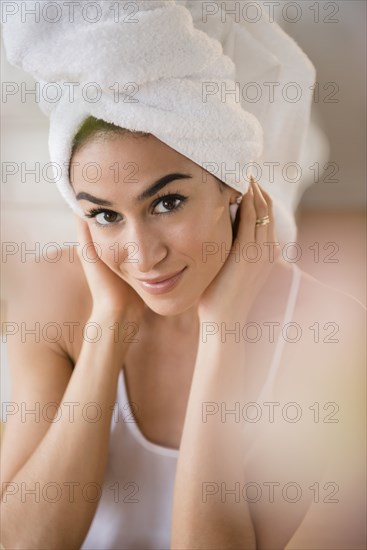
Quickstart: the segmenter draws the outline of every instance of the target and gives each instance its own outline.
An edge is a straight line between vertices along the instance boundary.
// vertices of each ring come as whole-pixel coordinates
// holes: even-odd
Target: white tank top
[[[134,405],[128,402],[124,373],[122,368],[118,379],[116,403],[112,417],[107,466],[101,492],[101,497],[88,533],[81,546],[81,550],[120,550],[125,549],[170,550],[171,520],[174,484],[179,450],[158,445],[146,440],[134,419]],[[257,402],[267,401],[271,400],[273,384],[280,364],[285,341],[280,335],[277,340],[274,354],[267,378]],[[301,272],[297,265],[293,263],[293,275],[283,325],[291,321],[298,293]]]

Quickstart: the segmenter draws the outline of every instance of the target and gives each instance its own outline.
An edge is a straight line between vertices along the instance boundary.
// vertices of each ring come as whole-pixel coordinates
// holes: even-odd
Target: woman
[[[363,548],[363,488],[363,356],[361,348],[365,311],[355,299],[325,286],[284,259],[277,243],[271,198],[254,180],[242,200],[232,229],[229,207],[236,202],[239,193],[151,134],[133,133],[90,117],[75,137],[70,169],[73,189],[87,220],[76,219],[78,234],[78,255],[66,247],[59,262],[34,262],[30,267],[23,295],[10,305],[9,319],[27,327],[39,325],[42,333],[38,340],[19,334],[8,340],[14,402],[36,412],[9,415],[2,451],[2,543],[5,548],[244,548],[248,549]],[[102,178],[91,183],[82,168],[93,161],[101,166]],[[180,276],[161,286],[141,281],[164,278],[180,271]],[[129,168],[115,179],[114,164]],[[61,326],[62,337],[57,339],[48,331]],[[261,252],[256,262],[250,242]]]
[[[228,3],[158,0],[106,0],[69,6],[61,0],[48,6],[29,0],[7,9],[3,35],[9,61],[40,83],[39,106],[50,117],[49,150],[60,192],[82,219],[76,219],[79,243],[69,244],[55,261],[27,262],[23,285],[9,306],[9,320],[18,328],[8,342],[13,391],[2,450],[2,541],[4,548],[160,548],[184,549],[209,548],[363,548],[363,380],[362,335],[365,313],[356,300],[324,286],[289,262],[278,243],[293,233],[292,205],[296,203],[297,186],[275,178],[271,198],[256,181],[243,196],[233,228],[230,221],[239,195],[247,191],[247,168],[256,161],[281,168],[299,159],[308,125],[315,70],[308,58],[259,6],[227,8]],[[283,101],[289,83],[302,91],[300,101]],[[160,284],[152,282],[179,273],[175,279]]]

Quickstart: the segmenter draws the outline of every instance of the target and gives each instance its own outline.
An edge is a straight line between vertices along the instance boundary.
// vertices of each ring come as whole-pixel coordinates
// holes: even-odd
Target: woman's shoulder
[[[300,269],[300,282],[296,305],[289,330],[284,330],[283,335],[287,343],[284,352],[283,374],[282,378],[285,388],[288,383],[292,391],[312,388],[312,392],[316,394],[317,387],[322,391],[338,387],[342,392],[345,384],[364,380],[365,372],[366,308],[356,297],[328,285]]]
[[[87,283],[79,258],[75,249],[69,248],[60,248],[56,257],[51,258],[40,256],[27,263],[22,270],[21,276],[22,280],[22,286],[30,297],[38,295],[43,297],[42,301],[39,303],[39,307],[51,311],[56,315],[68,311],[74,311],[79,310],[81,314],[90,297]]]
[[[353,295],[331,286],[299,268],[300,280],[299,289],[297,299],[297,307],[295,313],[305,317],[310,320],[318,316],[326,320],[329,316],[331,323],[334,315],[335,321],[339,320],[344,322],[351,321],[362,321],[366,319],[366,306]],[[358,327],[349,327],[353,329]]]
[[[91,307],[91,297],[83,269],[76,251],[69,248],[60,248],[55,258],[41,256],[35,257],[20,265],[15,271],[9,286],[7,309],[7,317],[11,320],[32,324],[39,323],[41,330],[58,330],[62,336],[58,343],[70,353],[76,341],[80,341],[79,334],[82,328],[87,321]],[[65,338],[72,330],[73,338]]]

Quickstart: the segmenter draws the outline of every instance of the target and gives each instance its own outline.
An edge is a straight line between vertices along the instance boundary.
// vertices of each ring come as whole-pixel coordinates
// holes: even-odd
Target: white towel
[[[132,130],[148,132],[243,194],[247,191],[250,174],[254,174],[273,198],[278,241],[284,243],[294,240],[296,233],[292,202],[297,190],[297,184],[285,181],[278,175],[273,183],[261,177],[255,166],[267,161],[278,162],[281,167],[287,162],[299,160],[309,121],[311,96],[304,93],[302,100],[297,103],[270,104],[265,95],[256,103],[247,102],[226,91],[234,90],[237,82],[240,86],[255,81],[261,86],[268,81],[298,81],[304,92],[315,80],[315,72],[311,62],[291,38],[274,22],[270,22],[266,12],[259,6],[261,16],[259,22],[246,24],[232,16],[223,17],[224,2],[210,3],[216,10],[204,20],[202,9],[205,3],[191,0],[103,0],[77,3],[73,10],[62,0],[55,0],[45,12],[41,1],[10,2],[3,26],[4,43],[9,62],[29,73],[40,82],[41,90],[54,82],[63,93],[54,102],[41,93],[40,109],[50,117],[49,146],[50,157],[55,166],[55,179],[62,196],[76,213],[83,215],[69,181],[68,170],[73,138],[85,119],[90,115]]]

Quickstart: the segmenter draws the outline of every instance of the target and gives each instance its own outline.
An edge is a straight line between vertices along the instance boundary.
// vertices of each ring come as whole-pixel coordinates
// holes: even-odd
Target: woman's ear
[[[240,204],[242,200],[242,194],[240,193],[234,193],[236,194],[231,194],[230,199],[230,204]]]

